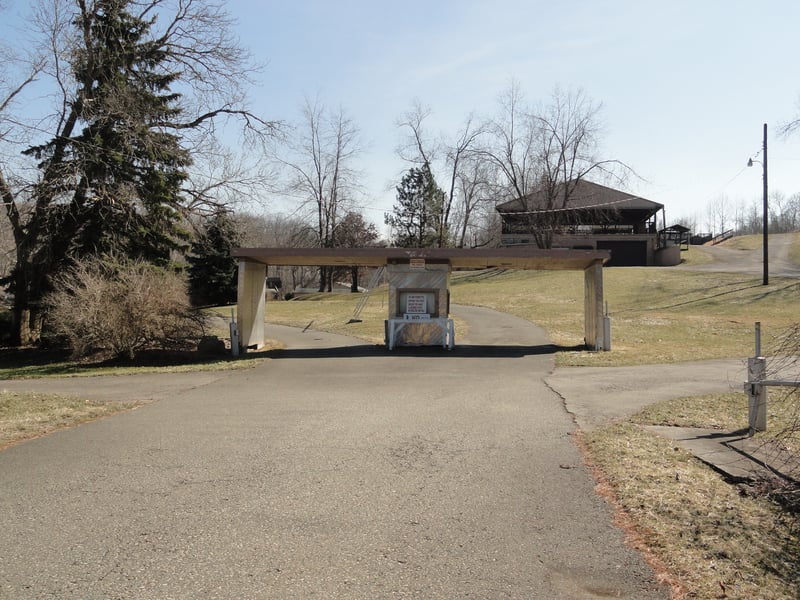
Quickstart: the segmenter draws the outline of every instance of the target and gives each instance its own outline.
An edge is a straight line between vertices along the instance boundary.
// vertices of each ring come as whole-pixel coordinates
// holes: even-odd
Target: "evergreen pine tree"
[[[186,247],[187,234],[180,226],[182,201],[181,190],[191,159],[168,123],[181,113],[177,105],[179,95],[169,90],[179,76],[163,68],[167,58],[163,45],[148,38],[153,21],[136,17],[126,10],[130,0],[101,0],[84,6],[72,24],[81,35],[69,57],[76,90],[68,104],[56,135],[46,143],[29,148],[26,153],[38,158],[41,177],[32,190],[30,211],[23,238],[17,245],[17,260],[8,282],[15,299],[15,319],[19,324],[19,341],[32,341],[38,337],[40,300],[50,289],[52,275],[68,268],[72,261],[91,256],[110,254],[167,265],[173,250]]]
[[[240,236],[230,215],[220,210],[207,219],[203,230],[192,244],[191,252],[188,256],[190,293],[193,304],[199,306],[231,304],[237,300],[237,263],[230,253],[232,249],[240,244]]]
[[[52,52],[52,62],[40,63],[37,56],[31,76],[9,97],[9,101],[37,81],[53,86],[46,94],[55,100],[55,110],[38,120],[38,127],[29,127],[25,120],[7,116],[9,148],[39,131],[44,135],[25,151],[35,163],[0,160],[0,193],[16,250],[14,270],[0,281],[13,294],[13,343],[28,344],[38,342],[47,306],[41,301],[55,284],[55,276],[85,259],[108,254],[166,266],[177,251],[186,250],[190,237],[182,226],[197,208],[215,202],[214,192],[228,185],[212,172],[201,189],[187,177],[194,145],[201,137],[215,143],[217,122],[229,118],[240,120],[248,132],[263,140],[275,133],[275,125],[248,110],[243,90],[252,68],[247,54],[236,42],[222,3],[205,0],[166,2],[159,0],[71,0],[42,4],[36,11],[36,33]]]
[[[393,228],[394,234],[393,244],[399,247],[431,247],[437,245],[439,238],[439,226],[445,194],[436,183],[427,162],[420,168],[412,167],[404,177],[397,189],[397,202],[393,208],[393,214],[385,214],[385,223]]]
[[[76,80],[82,84],[85,126],[73,145],[74,161],[79,162],[82,179],[74,195],[73,210],[80,215],[76,253],[94,254],[114,251],[135,259],[140,258],[156,264],[167,264],[172,250],[185,246],[186,233],[178,227],[181,188],[190,159],[177,136],[165,130],[166,123],[180,112],[176,105],[179,95],[169,90],[179,75],[163,71],[161,65],[167,58],[165,50],[147,38],[152,22],[133,16],[126,9],[128,0],[106,0],[97,3],[94,13],[85,15],[77,22],[79,28],[90,33],[90,42],[76,58],[74,67]]]

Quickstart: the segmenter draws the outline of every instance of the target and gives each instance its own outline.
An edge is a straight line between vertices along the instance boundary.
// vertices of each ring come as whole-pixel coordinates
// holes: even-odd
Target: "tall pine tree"
[[[50,275],[64,269],[73,260],[88,256],[113,253],[166,266],[173,250],[185,246],[187,237],[180,227],[181,189],[191,159],[170,124],[180,114],[179,95],[170,90],[179,75],[167,69],[167,45],[149,35],[153,22],[133,15],[127,8],[130,0],[75,0],[80,12],[73,22],[79,41],[69,56],[75,88],[53,138],[26,151],[38,159],[41,176],[32,193],[30,214],[24,215],[9,207],[9,218],[17,236],[17,261],[10,279],[20,342],[36,341],[41,324],[39,301],[49,289]]]
[[[421,168],[413,167],[408,171],[397,188],[397,202],[393,208],[393,214],[385,214],[385,223],[391,226],[394,233],[393,244],[399,247],[428,247],[437,246],[441,237],[440,230],[442,211],[445,194],[436,183],[427,161]]]

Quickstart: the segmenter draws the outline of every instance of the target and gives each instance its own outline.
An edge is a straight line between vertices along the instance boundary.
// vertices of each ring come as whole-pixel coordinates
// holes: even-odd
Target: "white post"
[[[758,357],[762,356],[761,349],[761,322],[755,322],[755,352],[754,356]]]
[[[266,283],[266,265],[264,264],[239,260],[238,283],[237,328],[240,340],[240,345],[245,351],[249,347],[262,348],[265,336],[264,329]]]
[[[608,312],[608,304],[606,301],[605,308],[605,313],[603,319],[603,351],[611,351],[611,320],[610,316]]]
[[[584,270],[584,276],[585,342],[589,348],[597,351],[605,348],[604,336],[605,334],[603,308],[603,284],[602,261],[596,261]]]

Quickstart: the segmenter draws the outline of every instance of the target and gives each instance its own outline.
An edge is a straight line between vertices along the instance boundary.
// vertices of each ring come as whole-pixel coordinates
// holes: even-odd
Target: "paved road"
[[[572,367],[560,368],[545,378],[546,383],[563,398],[568,411],[573,414],[580,429],[587,431],[616,420],[630,417],[645,406],[669,399],[713,393],[741,392],[746,378],[746,359],[719,359],[693,362],[625,367]],[[743,395],[743,412],[747,409]]]
[[[561,401],[541,380],[554,369],[544,332],[514,317],[459,307],[460,316],[474,324],[456,351],[399,349],[393,353],[348,338],[269,326],[268,335],[285,340],[287,349],[254,369],[230,373],[61,380],[57,387],[66,391],[159,400],[140,409],[9,448],[0,455],[0,598],[607,598],[667,598],[638,554],[627,547],[570,437],[575,424]],[[5,388],[40,387],[42,382],[2,382]]]
[[[724,243],[716,246],[696,246],[697,250],[712,257],[714,262],[696,265],[679,265],[674,268],[698,271],[705,271],[743,273],[758,275],[763,274],[763,252],[761,247],[751,250],[733,248]],[[796,234],[774,234],[769,236],[768,248],[769,252],[768,263],[768,271],[770,276],[796,278],[800,277],[800,266],[790,260],[790,249]]]

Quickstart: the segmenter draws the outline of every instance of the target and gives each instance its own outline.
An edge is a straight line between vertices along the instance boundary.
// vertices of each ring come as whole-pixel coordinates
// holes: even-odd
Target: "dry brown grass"
[[[795,233],[789,253],[789,260],[794,264],[800,265],[800,233]]]
[[[632,365],[747,356],[753,345],[753,323],[760,320],[765,331],[779,332],[796,320],[796,299],[800,291],[798,280],[774,279],[768,288],[761,287],[759,278],[725,273],[703,273],[679,270],[647,268],[611,268],[604,271],[604,288],[612,324],[612,353],[562,353],[557,358],[559,365]],[[486,306],[511,313],[534,322],[547,330],[554,343],[567,347],[580,344],[583,338],[583,274],[571,272],[508,272],[498,275],[490,285],[485,278],[456,277],[452,292],[453,302]]]
[[[763,238],[762,234],[751,234],[749,235],[737,236],[725,241],[720,245],[725,247],[740,250],[760,250],[763,246]],[[783,237],[791,237],[789,253],[789,260],[795,264],[800,265],[800,231],[795,233],[777,234]],[[771,240],[774,237],[770,236]]]
[[[634,528],[647,547],[680,583],[685,598],[747,598],[796,599],[800,590],[800,542],[796,519],[787,514],[770,499],[726,482],[720,475],[668,440],[649,433],[637,424],[627,422],[585,435],[585,446],[602,480],[611,487],[615,501],[635,523]]]
[[[614,366],[665,363],[707,359],[744,357],[752,353],[754,322],[760,321],[766,336],[777,334],[797,320],[796,308],[800,280],[773,278],[766,289],[757,275],[697,272],[665,268],[610,268],[604,270],[604,288],[612,325],[612,351],[603,353],[583,352],[563,352],[556,355],[559,366]],[[582,272],[564,271],[489,271],[455,272],[451,279],[451,300],[453,304],[484,306],[519,316],[544,328],[554,343],[566,348],[581,345],[584,335],[584,293]],[[292,301],[267,302],[267,322],[320,329],[361,338],[379,344],[383,342],[383,323],[387,313],[385,288],[374,295],[361,315],[361,323],[348,323],[359,297],[351,294],[336,295],[316,294]],[[456,342],[463,334],[464,324],[456,321]],[[691,252],[687,260],[705,260],[700,254],[694,256]]]
[[[716,429],[728,431],[737,431],[748,427],[748,417],[746,407],[746,396],[742,393],[720,393],[697,396],[678,398],[652,405],[645,408],[631,418],[632,423],[643,425],[651,425]]]
[[[32,393],[18,393],[0,390],[0,449],[21,441],[46,434],[54,431],[103,417],[138,406],[141,403],[127,402],[99,402],[61,395]]]
[[[726,393],[674,399],[647,407],[627,421],[583,435],[584,448],[602,483],[646,547],[680,584],[687,598],[797,598],[800,593],[800,530],[796,505],[787,507],[781,488],[770,484],[734,485],[671,441],[646,431],[645,425],[663,425],[736,431],[747,427],[746,400],[744,394]],[[796,453],[800,441],[796,430],[798,405],[796,395],[785,389],[770,395],[768,431],[757,434],[766,446]]]

